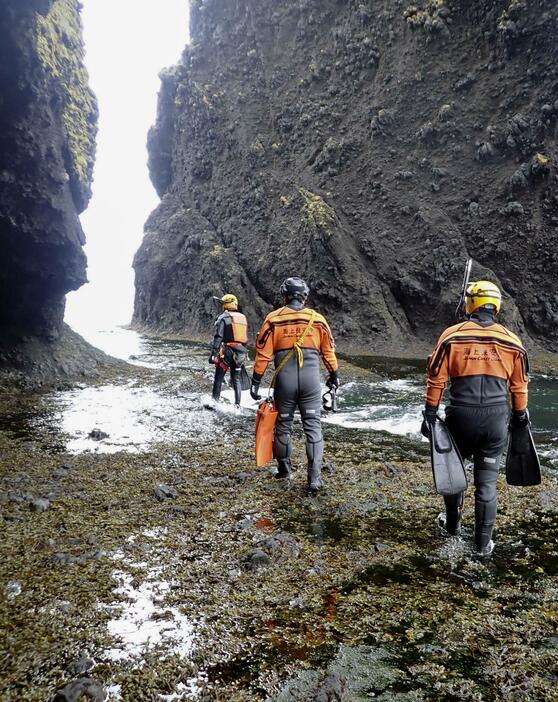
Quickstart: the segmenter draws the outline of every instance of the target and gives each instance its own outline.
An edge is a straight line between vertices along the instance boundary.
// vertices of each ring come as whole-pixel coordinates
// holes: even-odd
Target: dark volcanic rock
[[[175,499],[179,495],[175,487],[164,484],[159,484],[154,490],[155,497],[160,501],[168,499]]]
[[[97,428],[94,428],[89,432],[88,437],[92,439],[93,440],[100,441],[105,439],[109,437],[109,434]]]
[[[93,165],[97,110],[95,99],[87,84],[87,74],[83,65],[83,48],[78,0],[2,0],[0,8],[0,367],[20,365],[13,353],[15,347],[22,358],[26,355],[31,340],[35,338],[51,341],[61,336],[65,293],[78,288],[86,281],[86,261],[82,247],[85,241],[78,214],[84,210],[89,199]]]
[[[42,498],[33,498],[29,504],[30,510],[36,512],[43,512],[47,511],[50,507],[50,503],[48,499]]]
[[[313,304],[330,316],[339,341],[366,349],[405,348],[418,340],[430,343],[444,325],[452,321],[465,257],[474,257],[474,277],[491,277],[505,289],[505,323],[556,350],[558,341],[558,301],[554,278],[558,263],[558,195],[555,148],[558,5],[552,0],[537,3],[497,2],[400,4],[392,2],[240,0],[232,3],[195,0],[191,5],[191,45],[185,50],[181,64],[163,73],[157,121],[149,134],[150,174],[162,201],[146,223],[145,239],[135,258],[136,284],[135,325],[171,331],[207,332],[215,311],[210,295],[237,292],[254,328],[276,302],[280,280],[296,272],[310,281]],[[510,188],[525,212],[506,207]],[[527,175],[513,177],[523,162]]]
[[[69,665],[68,668],[68,673],[73,676],[83,675],[91,670],[95,665],[95,661],[87,656],[83,656]]]
[[[270,557],[261,549],[257,548],[252,551],[248,555],[246,559],[246,565],[247,569],[252,570],[256,570],[270,566],[272,562]]]
[[[82,677],[70,683],[63,688],[57,691],[52,702],[77,702],[85,698],[87,700],[91,702],[102,702],[107,699],[107,693],[105,687],[98,681],[90,678]]]
[[[97,377],[100,367],[112,365],[125,366],[124,362],[110,357],[92,346],[66,324],[62,324],[58,339],[48,340],[35,335],[22,337],[9,335],[0,339],[0,388],[3,384],[17,385],[26,390],[38,389],[42,386],[55,382],[57,378]]]

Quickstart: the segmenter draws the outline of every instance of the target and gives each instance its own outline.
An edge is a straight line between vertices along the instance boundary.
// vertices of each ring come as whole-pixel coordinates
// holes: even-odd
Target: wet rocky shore
[[[558,677],[558,480],[548,468],[540,488],[508,488],[501,477],[497,545],[492,559],[479,560],[472,555],[472,485],[467,493],[463,537],[445,539],[434,524],[442,500],[433,491],[426,443],[384,432],[325,425],[326,450],[325,491],[314,498],[306,493],[302,438],[297,426],[295,473],[291,482],[276,481],[269,470],[255,470],[252,453],[253,412],[207,411],[194,392],[210,386],[201,349],[179,368],[111,368],[93,383],[158,395],[161,403],[192,397],[183,414],[184,431],[163,442],[117,446],[103,452],[103,434],[87,437],[93,449],[74,448],[65,429],[50,430],[60,397],[38,395],[3,391],[0,401],[0,501],[2,532],[0,543],[0,700],[164,700],[293,701],[428,700],[555,700]],[[344,378],[363,378],[369,371],[345,366]],[[149,425],[166,421],[151,407],[144,419]],[[90,384],[75,390],[86,394]]]

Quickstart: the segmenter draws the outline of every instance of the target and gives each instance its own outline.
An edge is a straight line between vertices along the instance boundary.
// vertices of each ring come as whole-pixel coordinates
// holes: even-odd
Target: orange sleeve
[[[527,409],[528,397],[528,362],[526,352],[517,352],[513,369],[510,379],[509,385],[512,401],[512,408],[519,411]]]
[[[320,327],[320,350],[325,366],[329,372],[336,371],[338,368],[338,363],[335,351],[335,344],[331,330],[324,318],[323,323]]]
[[[427,379],[426,404],[436,407],[441,403],[446,388],[449,380],[449,356],[450,346],[449,344],[442,348],[442,343],[447,336],[445,331],[440,338],[436,347],[433,353],[429,358],[427,369]]]
[[[273,345],[273,329],[268,316],[264,322],[256,338],[256,356],[254,368],[254,375],[261,377],[264,375],[269,364],[273,359],[274,346]]]

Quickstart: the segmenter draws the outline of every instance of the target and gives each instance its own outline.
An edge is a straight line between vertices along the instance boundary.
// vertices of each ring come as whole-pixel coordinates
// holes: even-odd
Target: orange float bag
[[[278,412],[275,407],[273,400],[265,399],[259,406],[256,419],[256,428],[255,447],[256,463],[257,467],[264,467],[273,457],[273,445]]]

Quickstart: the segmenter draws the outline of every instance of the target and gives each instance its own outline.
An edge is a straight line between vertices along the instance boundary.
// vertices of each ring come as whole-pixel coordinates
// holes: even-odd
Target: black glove
[[[511,421],[510,423],[512,428],[523,428],[530,425],[530,421],[529,414],[527,409],[523,410],[515,410],[512,412]]]
[[[424,418],[421,427],[421,433],[424,437],[429,438],[431,433],[431,425],[436,421],[438,408],[427,404],[423,412]]]
[[[212,351],[209,357],[208,362],[210,365],[214,365],[215,363],[215,356],[213,352]]]
[[[329,374],[328,380],[326,381],[326,385],[330,390],[334,387],[339,389],[340,383],[338,377],[337,371],[330,371]]]
[[[261,395],[258,394],[258,392],[261,380],[261,376],[255,373],[254,373],[251,380],[250,395],[256,401],[261,399]]]

